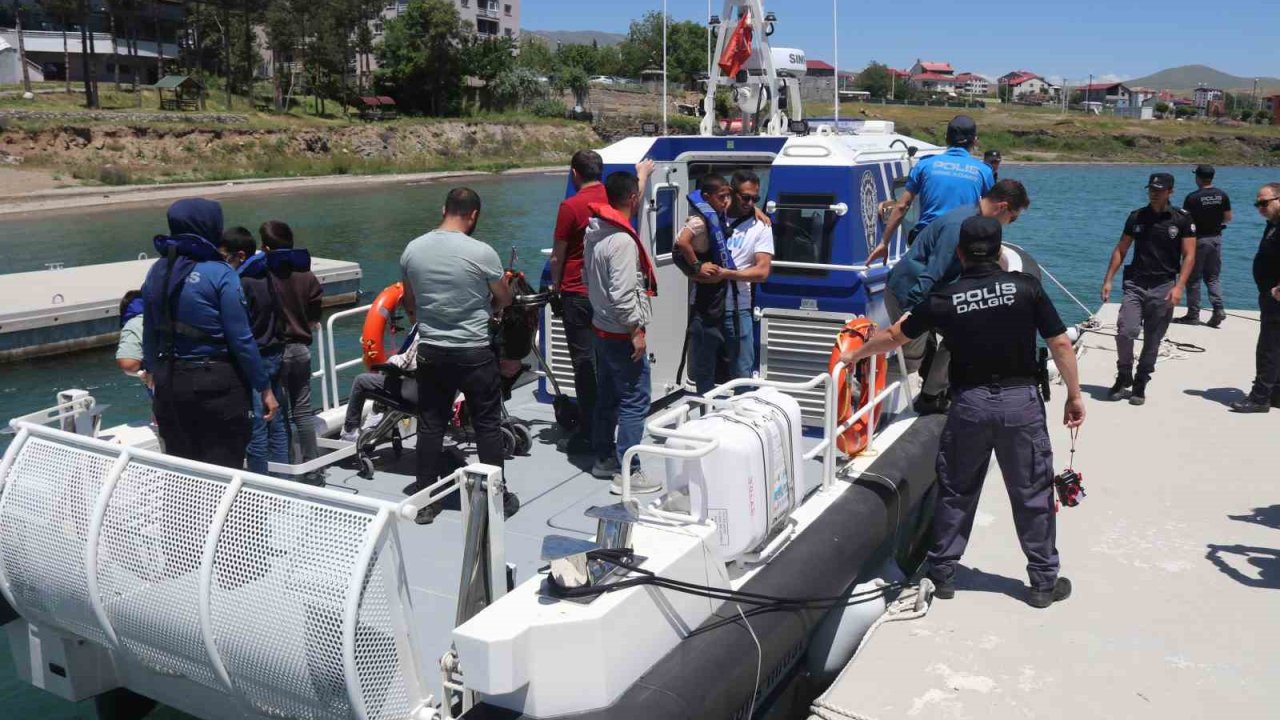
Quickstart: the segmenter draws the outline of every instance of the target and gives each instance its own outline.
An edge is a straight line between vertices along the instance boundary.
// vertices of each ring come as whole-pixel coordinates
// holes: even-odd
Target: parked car
[[[590,78],[589,83],[595,84],[612,85],[616,83],[615,79],[609,76],[595,76]]]

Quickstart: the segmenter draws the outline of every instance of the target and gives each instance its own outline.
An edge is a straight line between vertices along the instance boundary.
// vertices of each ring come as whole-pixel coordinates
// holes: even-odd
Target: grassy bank
[[[1238,124],[1220,124],[1197,120],[1159,120],[1147,121],[1074,113],[1066,114],[1050,109],[1000,105],[967,111],[945,108],[890,106],[876,104],[842,103],[842,116],[894,120],[899,132],[943,145],[946,124],[957,112],[969,112],[978,123],[981,148],[1000,150],[1006,160],[1025,161],[1174,163],[1181,162],[1205,162],[1224,165],[1280,165],[1280,127]]]

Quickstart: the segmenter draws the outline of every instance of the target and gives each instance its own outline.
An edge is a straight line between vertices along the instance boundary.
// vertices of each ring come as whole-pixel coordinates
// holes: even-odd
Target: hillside
[[[1201,85],[1226,90],[1252,92],[1254,78],[1234,76],[1204,65],[1187,65],[1164,70],[1148,76],[1129,80],[1124,83],[1130,87],[1137,86],[1188,92]],[[1270,77],[1259,77],[1259,88],[1264,95],[1280,93],[1280,78]]]
[[[611,46],[619,44],[626,39],[626,35],[622,34],[596,31],[580,31],[530,30],[526,29],[520,32],[525,36],[532,35],[545,41],[554,48],[556,43],[589,45],[595,43],[601,46]]]

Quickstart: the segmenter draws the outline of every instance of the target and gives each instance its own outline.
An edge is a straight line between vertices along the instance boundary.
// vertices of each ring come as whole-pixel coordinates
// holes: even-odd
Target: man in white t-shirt
[[[754,172],[740,169],[731,179],[732,201],[727,213],[726,241],[732,267],[723,267],[710,263],[701,263],[695,282],[720,282],[726,295],[723,304],[724,312],[718,322],[702,313],[693,312],[690,325],[691,343],[690,374],[700,394],[715,387],[717,363],[723,363],[730,379],[751,377],[755,369],[756,359],[751,285],[768,280],[775,250],[772,228],[758,218],[756,209],[760,199],[760,180]]]

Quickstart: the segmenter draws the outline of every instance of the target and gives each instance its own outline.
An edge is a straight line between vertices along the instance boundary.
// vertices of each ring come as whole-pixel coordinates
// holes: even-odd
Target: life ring
[[[361,345],[363,362],[368,369],[387,361],[389,357],[385,345],[385,337],[392,319],[403,298],[404,292],[403,283],[397,282],[384,289],[375,299],[366,316],[361,336]]]
[[[857,412],[885,389],[887,376],[887,361],[884,355],[874,357],[876,381],[874,391],[868,385],[872,358],[865,358],[852,367],[843,367],[836,373],[835,369],[842,354],[856,350],[868,342],[877,327],[869,318],[859,317],[847,322],[838,335],[829,360],[829,372],[833,372],[837,391],[837,426],[842,426]],[[870,444],[869,430],[871,425],[864,416],[853,424],[836,438],[837,448],[848,457],[853,457],[865,450]],[[882,408],[877,407],[873,412],[878,422]]]

